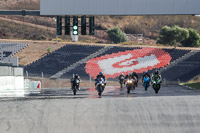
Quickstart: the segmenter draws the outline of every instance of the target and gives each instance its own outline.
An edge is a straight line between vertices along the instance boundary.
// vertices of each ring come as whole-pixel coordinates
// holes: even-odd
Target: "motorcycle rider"
[[[124,74],[122,72],[119,77],[119,81],[123,76],[124,78]]]
[[[136,77],[131,74],[133,73],[128,73],[125,77],[126,81],[128,79],[133,79],[137,81],[137,78]],[[131,84],[134,86],[136,84]]]
[[[79,83],[81,82],[80,78],[81,77],[77,74],[74,75],[73,73],[73,77],[71,79],[71,84],[73,87],[73,83],[76,79],[79,80]],[[79,87],[80,84],[78,84],[78,88],[80,91],[80,85]]]
[[[148,72],[147,70],[143,75],[142,78],[142,84],[144,81],[144,77],[147,77],[145,76],[149,77],[150,81],[151,79],[151,77],[149,73]]]
[[[99,78],[103,78],[105,83],[103,84],[107,85],[106,84],[105,80],[106,82],[105,77],[103,74],[103,72],[98,72],[100,73],[96,76],[95,83],[95,87],[97,83],[97,81]]]
[[[126,78],[125,77],[123,73],[121,73],[119,77],[119,81],[122,79]]]
[[[154,73],[152,75],[151,80],[153,81],[158,78],[159,78],[161,84],[162,80],[162,77],[158,70],[156,69]]]
[[[125,79],[134,79],[134,78],[131,73],[128,73],[125,77]]]
[[[136,81],[136,84],[135,82],[136,88],[138,86],[138,82],[139,78],[136,72],[133,71],[132,73],[132,77],[135,77]]]

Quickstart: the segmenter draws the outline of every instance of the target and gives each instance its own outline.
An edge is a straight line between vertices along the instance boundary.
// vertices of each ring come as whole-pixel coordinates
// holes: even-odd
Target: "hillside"
[[[160,29],[164,26],[167,25],[169,26],[178,25],[181,27],[190,28],[192,28],[196,30],[200,33],[200,17],[185,15],[181,15],[183,16],[96,16],[96,30],[95,41],[91,41],[94,42],[98,42],[109,43],[109,41],[105,41],[108,39],[107,35],[105,31],[109,28],[115,27],[116,26],[121,28],[125,33],[130,34],[143,34],[145,38],[148,38],[156,40],[159,34]],[[5,10],[12,10],[31,9],[39,9],[40,1],[38,0],[25,0],[27,1],[19,0],[8,0],[4,1],[1,1],[0,4],[1,5],[0,9]],[[11,19],[39,25],[43,25],[43,26],[55,28],[56,26],[55,21],[51,18],[44,17],[28,16],[24,17],[20,16],[13,16]],[[90,38],[86,37],[87,39],[84,37],[83,41],[89,42]],[[65,36],[61,36],[62,39],[67,40]],[[53,39],[51,38],[52,39],[47,39],[49,40]]]

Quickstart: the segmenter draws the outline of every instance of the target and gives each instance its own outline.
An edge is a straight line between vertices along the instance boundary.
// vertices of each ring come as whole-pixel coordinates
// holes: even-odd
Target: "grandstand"
[[[17,58],[13,58],[12,56],[17,53],[29,45],[26,43],[0,43],[0,97],[23,97],[24,95],[24,82],[23,71],[23,67],[18,67],[18,60]]]
[[[86,46],[82,45],[66,45],[52,53],[49,54],[43,58],[40,59],[30,64],[24,68],[24,71],[28,71],[30,76],[40,76],[41,74],[41,72],[43,72],[45,77],[49,77],[55,74],[65,68],[68,67],[73,64],[95,52],[100,49],[104,47],[102,46],[94,46],[90,45]]]
[[[167,48],[160,49],[156,49],[136,47],[123,47],[113,46],[108,49],[104,46],[88,45],[75,45],[69,44],[57,50],[38,60],[27,66],[25,66],[24,71],[28,71],[29,76],[41,76],[41,72],[43,72],[45,77],[49,78],[58,73],[62,74],[57,78],[71,78],[73,74],[78,73],[82,79],[89,80],[90,76],[94,78],[95,77],[90,75],[86,70],[87,61],[91,59],[96,59],[103,58],[108,56],[126,52],[131,51],[137,55],[141,52],[145,58],[147,58],[150,62],[150,53],[154,53],[158,59],[162,59],[165,63],[163,64],[161,60],[160,66],[156,64],[157,67],[148,67],[149,72],[153,72],[155,68],[159,68],[162,70],[162,67],[166,67],[166,66],[174,63],[181,59],[185,59],[184,60],[163,71],[162,74],[165,79],[169,81],[176,81],[179,79],[182,81],[187,81],[194,77],[198,75],[197,71],[200,67],[198,60],[200,53],[198,52],[188,58],[183,58],[183,57],[187,56],[192,50],[176,49],[165,49]],[[90,56],[95,53],[95,57],[89,58],[83,62],[82,60]],[[140,77],[142,72],[146,71],[146,67],[145,69],[138,70]],[[107,49],[100,53],[97,52],[102,49]],[[111,78],[108,80],[116,80],[117,76],[115,78]],[[168,56],[165,56],[170,54],[169,59],[164,59]],[[96,67],[95,66],[91,70],[91,74],[93,71]],[[67,68],[71,68],[67,71],[62,71]],[[165,60],[169,60],[168,64]],[[189,71],[191,73],[188,75]],[[114,60],[114,55],[113,58]]]
[[[2,58],[10,57],[17,53],[29,45],[26,43],[0,43],[0,58],[1,56],[0,60],[4,59]]]
[[[195,54],[194,54],[188,58],[183,61],[178,63],[172,67],[163,72],[162,73],[163,77],[167,79],[169,81],[173,81],[180,80],[182,82],[186,82],[195,77],[199,75],[200,73],[200,51],[196,51]]]

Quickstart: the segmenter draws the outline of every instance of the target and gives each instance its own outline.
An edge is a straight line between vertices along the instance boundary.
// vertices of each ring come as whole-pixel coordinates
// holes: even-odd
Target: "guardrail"
[[[0,15],[20,15],[25,16],[26,15],[39,16],[40,14],[40,10],[1,10],[0,13]]]

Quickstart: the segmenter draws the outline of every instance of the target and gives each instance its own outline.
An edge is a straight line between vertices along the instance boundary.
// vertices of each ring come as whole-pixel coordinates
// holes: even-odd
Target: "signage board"
[[[41,15],[188,15],[186,14],[191,15],[200,14],[200,10],[199,6],[200,4],[200,0],[40,0],[40,10]]]

